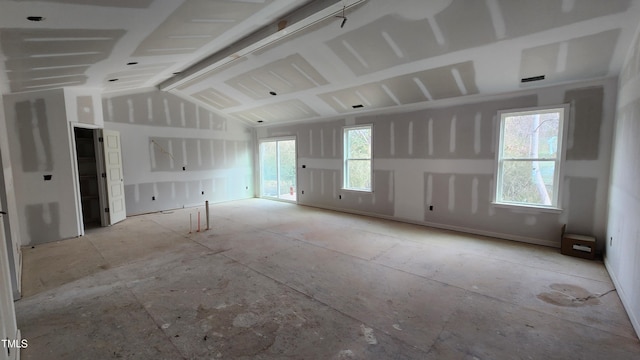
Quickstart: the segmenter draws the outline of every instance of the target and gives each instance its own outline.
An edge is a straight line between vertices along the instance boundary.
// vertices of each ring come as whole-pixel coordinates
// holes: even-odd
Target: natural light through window
[[[496,176],[497,182],[495,202],[501,204],[554,208],[558,208],[560,174],[562,159],[564,120],[568,112],[568,105],[554,108],[542,108],[514,112],[510,111],[499,112],[500,128]]]
[[[361,126],[344,128],[344,188],[349,190],[372,191],[371,181],[372,173],[371,161],[372,151],[372,125]]]

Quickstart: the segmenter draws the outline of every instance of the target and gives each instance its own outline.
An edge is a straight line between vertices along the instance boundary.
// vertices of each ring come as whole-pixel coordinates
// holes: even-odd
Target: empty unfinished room
[[[640,359],[640,0],[0,0],[0,360],[47,359]]]

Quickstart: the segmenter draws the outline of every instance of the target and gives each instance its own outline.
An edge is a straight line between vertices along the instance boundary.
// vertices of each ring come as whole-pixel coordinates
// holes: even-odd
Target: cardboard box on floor
[[[561,249],[561,253],[565,255],[594,260],[595,259],[596,243],[596,238],[591,236],[582,235],[566,233],[566,224],[562,226]]]

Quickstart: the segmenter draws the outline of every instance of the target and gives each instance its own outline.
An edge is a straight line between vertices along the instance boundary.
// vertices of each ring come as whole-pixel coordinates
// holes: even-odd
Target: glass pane
[[[360,128],[358,129],[351,129],[347,131],[348,151],[348,158],[353,159],[371,159],[371,128]]]
[[[508,202],[512,202],[536,205],[546,205],[550,206],[554,195],[555,161],[504,161],[503,165],[502,188],[502,197],[501,201]]]
[[[347,185],[349,189],[364,190],[371,190],[371,160],[348,160],[347,167],[347,173],[348,180]]]
[[[276,142],[263,142],[260,146],[261,172],[261,196],[270,196],[275,197],[278,195],[277,186],[277,167],[276,146]]]
[[[295,140],[289,140],[285,141],[278,141],[279,165],[280,170],[279,173],[280,177],[279,182],[279,197],[288,200],[296,200],[296,157]]]
[[[560,114],[557,111],[552,113],[533,114],[527,115],[509,116],[504,119],[504,125],[503,158],[549,158],[553,159],[557,158],[559,125]]]

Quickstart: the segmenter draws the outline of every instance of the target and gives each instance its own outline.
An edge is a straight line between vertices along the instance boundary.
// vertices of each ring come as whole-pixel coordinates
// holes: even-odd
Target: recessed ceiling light
[[[28,15],[27,20],[35,22],[39,22],[44,20],[45,18],[41,16],[29,16]]]
[[[125,65],[134,65],[138,64],[138,62],[129,62]]]
[[[110,82],[114,82],[120,80],[116,78],[112,79],[107,80]]]
[[[276,92],[272,91],[270,91],[269,94],[273,96],[276,96],[278,94]]]

